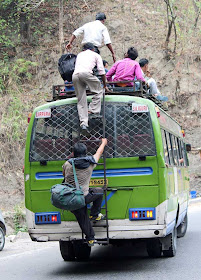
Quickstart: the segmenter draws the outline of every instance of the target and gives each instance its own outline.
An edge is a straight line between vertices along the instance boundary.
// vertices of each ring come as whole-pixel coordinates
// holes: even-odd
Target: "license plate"
[[[104,182],[105,180],[103,179],[91,179],[90,182],[89,186],[104,186],[105,185]],[[107,186],[108,184],[108,179],[106,179],[106,184]]]

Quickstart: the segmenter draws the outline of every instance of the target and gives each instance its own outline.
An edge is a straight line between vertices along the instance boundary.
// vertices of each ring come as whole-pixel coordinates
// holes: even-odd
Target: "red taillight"
[[[157,116],[159,119],[160,115],[160,111],[157,112]]]
[[[56,216],[52,216],[52,222],[57,222],[57,216],[55,215]]]
[[[29,113],[27,121],[29,123],[32,115],[33,114]]]
[[[132,211],[132,217],[133,219],[138,218],[138,212],[136,211]]]

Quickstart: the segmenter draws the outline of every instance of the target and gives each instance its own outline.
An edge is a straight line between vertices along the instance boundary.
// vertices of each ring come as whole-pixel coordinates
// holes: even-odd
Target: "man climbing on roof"
[[[82,135],[89,136],[88,125],[88,115],[90,115],[90,118],[96,118],[100,117],[101,105],[101,98],[103,94],[103,89],[100,81],[93,73],[93,69],[96,65],[103,82],[103,86],[106,91],[108,91],[106,84],[106,80],[105,71],[102,59],[100,55],[95,52],[94,44],[90,43],[86,43],[83,47],[83,51],[78,54],[76,61],[75,68],[72,79],[75,90],[76,95],[78,99],[78,103],[77,105],[80,122],[81,132]],[[86,88],[88,88],[93,95],[92,100],[88,107],[87,103]]]
[[[142,72],[143,76],[149,87],[149,93],[157,98],[158,100],[163,101],[167,101],[168,99],[168,97],[164,96],[163,97],[158,89],[155,79],[152,78],[149,71],[149,65],[148,67],[149,62],[148,59],[144,58],[141,58],[139,62]]]
[[[71,212],[76,216],[76,217],[82,231],[86,236],[86,241],[89,246],[94,246],[95,237],[94,239],[95,234],[91,224],[89,220],[96,221],[104,220],[104,216],[101,212],[101,207],[103,196],[103,188],[89,188],[90,179],[94,168],[95,168],[102,154],[107,143],[107,139],[103,138],[101,144],[93,156],[87,156],[87,149],[86,145],[80,142],[75,144],[73,150],[75,167],[76,169],[76,173],[78,180],[80,186],[81,184],[84,194],[85,198],[86,206],[80,209]],[[72,158],[64,163],[63,168],[64,181],[75,186],[74,177],[72,163]],[[93,203],[90,210],[90,217],[88,216],[87,209],[87,204],[91,203],[92,201]]]
[[[89,42],[93,44],[95,49],[96,53],[100,54],[99,48],[101,47],[103,42],[106,46],[107,46],[111,53],[113,58],[114,63],[116,59],[113,49],[108,31],[107,27],[104,24],[106,19],[106,15],[103,13],[98,13],[96,16],[96,20],[85,24],[74,31],[71,37],[69,42],[66,46],[66,49],[70,49],[75,38],[76,38],[82,34],[84,35],[82,42],[82,44],[85,44]]]
[[[139,63],[134,60],[138,57],[138,53],[137,51],[134,47],[130,47],[125,55],[125,59],[117,61],[108,72],[107,71],[106,77],[108,81],[122,81],[127,80],[131,81],[137,78],[137,80],[146,81],[143,77],[141,69]],[[133,86],[133,82],[129,82],[131,83],[122,84],[120,83],[116,85],[118,86]]]

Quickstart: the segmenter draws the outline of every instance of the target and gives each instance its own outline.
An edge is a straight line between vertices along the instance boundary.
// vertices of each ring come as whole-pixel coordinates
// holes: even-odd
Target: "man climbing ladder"
[[[73,83],[78,101],[77,107],[80,121],[81,133],[86,136],[90,136],[88,129],[88,113],[92,118],[101,117],[99,116],[101,109],[101,98],[103,94],[103,90],[108,90],[106,83],[106,79],[105,72],[101,56],[94,52],[94,45],[91,43],[86,43],[83,47],[83,52],[79,53],[77,57],[75,66],[75,70],[73,74]],[[90,103],[88,109],[86,94],[86,88],[88,85],[89,91],[95,95],[92,98],[92,102]],[[100,81],[97,77],[93,75],[93,69],[96,65],[103,82],[104,89],[102,88]]]
[[[94,221],[99,221],[105,217],[101,213],[101,205],[103,197],[103,192],[102,188],[89,188],[89,184],[93,169],[95,168],[100,158],[104,151],[104,149],[107,144],[107,139],[103,138],[100,146],[96,151],[95,155],[91,156],[87,156],[87,149],[84,143],[76,143],[74,147],[74,159],[77,177],[78,179],[79,185],[81,185],[84,193],[86,205],[93,202],[90,212],[90,219]],[[87,210],[87,206],[82,208],[71,212],[76,216],[76,217],[82,231],[86,236],[86,241],[89,246],[93,246],[95,239],[95,234],[88,216]],[[75,184],[74,179],[72,161],[70,158],[63,166],[63,174],[66,182],[70,184]]]

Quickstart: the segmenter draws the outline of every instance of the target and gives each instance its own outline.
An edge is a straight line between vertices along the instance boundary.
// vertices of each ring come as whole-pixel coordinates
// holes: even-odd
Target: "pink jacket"
[[[145,80],[143,76],[141,68],[138,62],[129,58],[125,58],[125,59],[117,61],[107,73],[106,76],[108,81],[116,81],[129,80],[133,80],[136,78],[138,80],[146,81]],[[127,86],[133,86],[133,83],[128,83]],[[112,78],[113,75],[115,75],[113,79]]]

